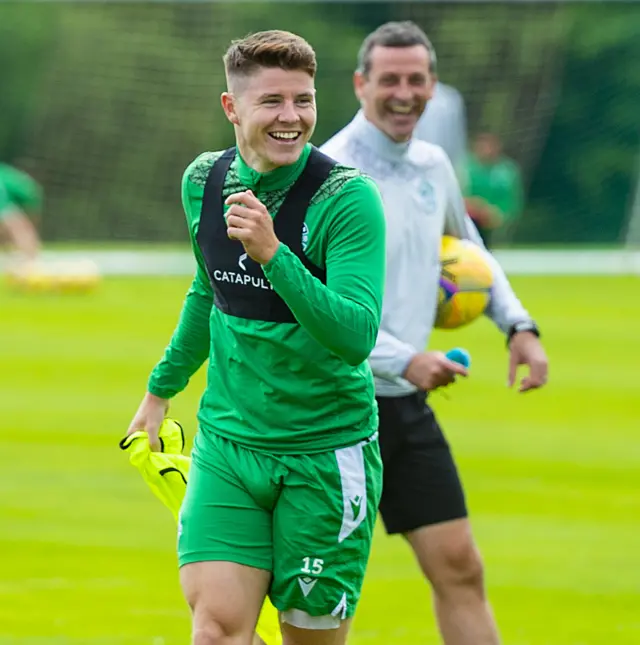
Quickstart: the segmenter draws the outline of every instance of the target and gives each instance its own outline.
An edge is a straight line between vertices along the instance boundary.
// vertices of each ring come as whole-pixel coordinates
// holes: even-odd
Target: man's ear
[[[234,95],[228,92],[224,92],[221,96],[221,104],[227,118],[231,123],[235,125],[239,125],[239,120],[238,115],[236,109],[236,103],[237,99]]]
[[[355,71],[353,77],[353,82],[354,90],[355,94],[359,101],[362,101],[363,97],[364,90],[364,86],[366,82],[366,79],[363,73],[359,71]]]

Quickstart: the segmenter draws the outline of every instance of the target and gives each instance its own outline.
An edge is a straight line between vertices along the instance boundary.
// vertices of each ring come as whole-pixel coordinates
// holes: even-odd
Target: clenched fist
[[[426,391],[432,391],[440,387],[448,385],[454,382],[456,375],[465,376],[469,375],[467,369],[458,363],[451,361],[442,352],[426,352],[415,355],[404,372],[403,377],[421,390]]]
[[[247,254],[255,261],[262,265],[266,264],[273,258],[280,244],[274,232],[273,220],[263,203],[255,197],[252,191],[249,190],[229,195],[225,203],[231,207],[226,211],[227,233],[229,238],[241,241]]]

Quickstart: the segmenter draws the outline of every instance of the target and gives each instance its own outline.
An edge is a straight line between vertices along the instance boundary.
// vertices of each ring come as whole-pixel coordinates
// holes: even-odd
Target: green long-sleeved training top
[[[196,240],[206,179],[220,152],[202,154],[186,169],[182,183],[182,199],[197,267],[195,278],[186,296],[178,325],[163,356],[151,373],[147,389],[158,397],[171,398],[185,388],[191,376],[209,359],[206,388],[198,412],[200,448],[212,432],[258,451],[286,454],[318,452],[341,448],[368,437],[378,426],[372,374],[366,360],[376,341],[381,315],[385,254],[385,221],[380,193],[372,180],[355,169],[337,164],[310,202],[302,232],[302,247],[309,260],[326,271],[326,284],[315,278],[283,242],[271,261],[263,267],[266,288],[273,288],[293,312],[297,323],[279,323],[245,319],[223,313],[213,303],[213,292],[203,256]],[[237,153],[225,180],[223,197],[250,188],[274,217],[285,196],[306,165],[312,146],[307,145],[297,163],[262,174],[251,169]],[[219,272],[218,280],[243,280],[240,267],[237,272]]]

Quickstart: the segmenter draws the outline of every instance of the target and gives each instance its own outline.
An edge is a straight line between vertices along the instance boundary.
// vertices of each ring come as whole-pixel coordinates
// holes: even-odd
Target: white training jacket
[[[446,234],[472,241],[484,248],[482,241],[471,219],[467,216],[462,195],[451,163],[441,147],[414,138],[408,143],[397,143],[391,140],[359,112],[351,122],[321,147],[322,151],[339,162],[356,167],[371,176],[378,185],[384,201],[387,226],[386,277],[381,326],[375,347],[369,359],[375,378],[377,395],[393,397],[408,395],[418,389],[401,377],[413,356],[423,351],[428,345],[436,314],[440,271],[439,258],[442,234]],[[494,274],[492,298],[487,314],[505,334],[514,323],[531,319],[514,293],[504,272],[493,256],[485,250]]]

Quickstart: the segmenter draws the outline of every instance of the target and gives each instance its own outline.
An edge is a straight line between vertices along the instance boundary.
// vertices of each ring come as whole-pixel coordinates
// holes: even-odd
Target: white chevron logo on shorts
[[[339,617],[343,620],[347,619],[346,618],[347,610],[347,602],[346,591],[342,596],[339,603],[336,607],[330,614],[335,617]]]
[[[246,259],[247,261],[248,255],[247,253],[244,253],[240,255],[238,262],[238,264],[243,271],[247,270],[245,265],[244,263]]]
[[[303,595],[307,597],[317,582],[317,579],[306,577],[299,577],[298,579]]]

